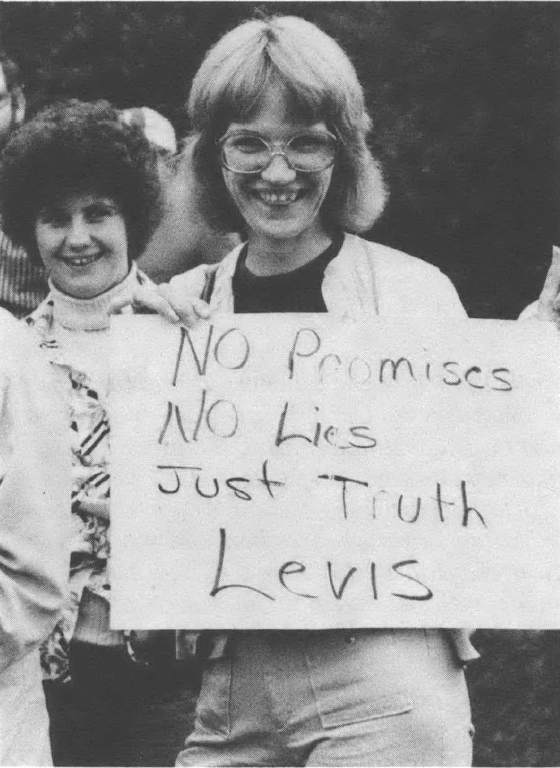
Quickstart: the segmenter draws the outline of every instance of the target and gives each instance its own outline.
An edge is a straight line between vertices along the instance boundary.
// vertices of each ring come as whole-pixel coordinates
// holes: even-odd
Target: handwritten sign
[[[237,316],[222,317],[191,332],[149,316],[116,317],[112,329],[112,622],[115,627],[194,628],[458,627],[560,628],[560,340],[552,324],[469,320],[448,325],[370,322],[360,326],[338,323],[323,315]]]

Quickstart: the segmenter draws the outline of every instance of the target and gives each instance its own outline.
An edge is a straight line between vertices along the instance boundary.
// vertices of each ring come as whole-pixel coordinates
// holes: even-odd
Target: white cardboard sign
[[[151,316],[117,317],[112,326],[112,625],[121,628],[244,628],[431,627],[560,628],[560,341],[552,324],[538,322],[468,321],[438,325],[369,321],[359,326],[337,323],[325,315],[239,315],[220,318],[189,331]]]

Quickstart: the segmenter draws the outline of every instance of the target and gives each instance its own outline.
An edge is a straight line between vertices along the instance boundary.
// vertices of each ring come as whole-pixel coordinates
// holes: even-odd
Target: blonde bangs
[[[231,122],[249,122],[272,87],[280,88],[289,117],[306,122],[324,122],[340,143],[340,153],[333,175],[333,181],[324,204],[324,211],[329,220],[352,232],[365,231],[379,217],[388,198],[380,167],[372,158],[365,141],[372,125],[365,106],[364,94],[353,65],[338,43],[313,24],[301,18],[276,16],[263,20],[251,20],[243,23],[226,34],[210,49],[193,81],[188,106],[196,146],[194,156],[197,176],[204,190],[210,217],[225,231],[243,228],[243,223],[226,193],[216,152],[216,141],[224,134]]]

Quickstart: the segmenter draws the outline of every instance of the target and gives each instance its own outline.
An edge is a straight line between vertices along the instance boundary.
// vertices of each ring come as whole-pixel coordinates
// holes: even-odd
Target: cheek
[[[117,254],[128,262],[128,239],[126,225],[123,219],[122,221],[115,222],[111,228],[106,234],[106,238],[111,242],[113,252]]]
[[[37,250],[42,260],[48,259],[51,255],[57,244],[57,240],[56,233],[53,233],[48,227],[38,224],[35,228],[35,241]]]
[[[226,171],[222,174],[225,187],[230,198],[237,206],[247,204],[247,202],[251,202],[250,197],[250,185],[255,178],[251,175],[241,175]]]
[[[230,172],[224,171],[222,174],[223,181],[228,194],[234,201],[238,198],[239,192],[239,188],[238,184],[236,180]]]
[[[329,189],[331,185],[332,177],[332,169],[327,169],[329,170],[325,172],[325,176],[321,179],[320,190],[320,196],[323,201],[328,193]]]

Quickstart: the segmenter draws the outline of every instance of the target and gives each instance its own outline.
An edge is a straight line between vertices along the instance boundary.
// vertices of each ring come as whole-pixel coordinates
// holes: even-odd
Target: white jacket
[[[31,332],[6,312],[0,310],[0,672],[41,644],[55,625],[66,589],[69,567],[70,471],[69,418],[62,406],[58,385]]]
[[[408,316],[412,318],[435,317],[441,320],[466,318],[466,313],[452,283],[435,267],[419,259],[383,245],[367,241],[355,235],[346,234],[339,254],[327,264],[322,290],[327,310],[340,319],[356,320],[368,315],[378,315],[388,318]],[[210,302],[211,309],[221,312],[233,312],[232,280],[243,245],[239,245],[227,255],[219,265],[204,265],[174,278],[169,282],[174,293],[200,294],[201,279],[215,271],[215,283]]]
[[[417,258],[383,245],[367,241],[356,235],[346,234],[340,252],[326,267],[322,289],[323,296],[328,312],[341,320],[355,321],[375,315],[395,319],[409,316],[412,320],[422,318],[436,318],[440,320],[466,319],[467,315],[452,282],[435,267]],[[210,301],[211,311],[230,313],[234,311],[232,281],[243,245],[239,245],[229,253],[219,265],[202,265],[191,271],[175,277],[168,283],[173,296],[200,296],[209,277],[215,272],[215,279]],[[448,630],[458,658],[465,663],[479,656],[469,640],[472,631],[461,629]]]

